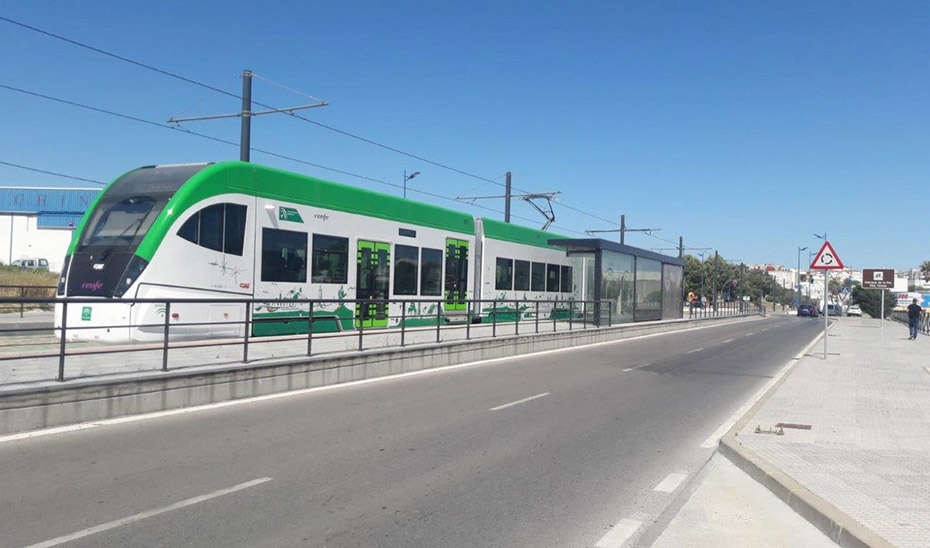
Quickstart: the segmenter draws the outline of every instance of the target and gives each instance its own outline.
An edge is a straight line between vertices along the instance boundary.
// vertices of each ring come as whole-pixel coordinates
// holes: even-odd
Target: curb
[[[733,426],[720,440],[718,451],[742,470],[765,487],[834,542],[845,548],[893,548],[894,545],[875,533],[841,510],[813,492],[768,461],[757,455],[742,444],[738,438],[738,434],[787,379],[810,349],[822,339],[821,335],[816,338],[789,362],[789,366],[784,373],[769,389]]]

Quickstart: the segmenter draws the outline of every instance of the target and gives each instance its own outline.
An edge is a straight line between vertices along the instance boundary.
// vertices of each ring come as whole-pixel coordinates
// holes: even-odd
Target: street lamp
[[[798,246],[797,257],[796,285],[797,291],[797,298],[798,306],[801,302],[802,298],[800,282],[800,256],[801,252],[808,249],[808,246],[802,247]]]
[[[406,170],[404,170],[403,194],[403,196],[406,200],[407,196],[407,182],[420,175],[419,171],[414,172],[408,176]]]

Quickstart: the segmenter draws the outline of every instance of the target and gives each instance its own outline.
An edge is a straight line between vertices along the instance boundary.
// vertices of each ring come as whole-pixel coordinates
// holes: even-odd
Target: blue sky
[[[817,246],[813,233],[827,231],[839,255],[852,267],[911,267],[930,257],[927,179],[930,135],[930,5],[923,3],[777,2],[562,2],[284,2],[69,2],[4,2],[0,14],[239,94],[242,68],[330,102],[306,114],[311,118],[497,181],[512,170],[515,187],[533,191],[561,190],[563,203],[610,220],[625,212],[631,227],[661,227],[658,237],[718,249],[725,256],[751,262],[796,263],[796,245]],[[106,181],[138,165],[238,158],[237,148],[0,90],[4,116],[0,133],[0,160]],[[173,116],[232,112],[240,108],[236,100],[0,22],[1,83],[162,122]],[[399,184],[404,170],[423,172],[410,186],[453,197],[462,193],[499,194],[502,188],[359,142],[286,116],[265,116],[253,121],[253,146]],[[255,153],[252,161],[388,192],[399,190]],[[613,228],[602,222],[556,205],[557,231]],[[274,106],[301,104],[305,98],[257,80],[253,98]],[[0,184],[54,184],[55,178],[0,166]],[[190,123],[188,128],[237,142],[237,120]],[[627,242],[644,248],[669,247],[667,242],[634,233]],[[534,220],[538,215],[525,204],[515,203],[514,214]],[[468,210],[468,206],[410,194],[417,199]]]

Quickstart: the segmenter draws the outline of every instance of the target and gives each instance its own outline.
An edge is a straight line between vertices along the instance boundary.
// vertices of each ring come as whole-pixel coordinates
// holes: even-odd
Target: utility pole
[[[252,81],[254,74],[251,70],[245,69],[242,74],[243,81],[241,110],[237,113],[180,118],[170,118],[167,123],[179,125],[183,122],[234,118],[238,117],[241,121],[240,136],[240,161],[250,162],[251,118],[262,115],[280,113],[293,114],[295,111],[327,106],[327,102],[319,99],[319,102],[291,107],[252,112]]]
[[[589,235],[593,235],[599,233],[610,233],[619,232],[620,236],[620,244],[625,246],[625,233],[630,232],[639,232],[650,233],[662,230],[659,228],[648,228],[634,229],[626,227],[625,219],[625,215],[621,213],[620,220],[620,226],[619,230],[615,229],[605,230],[586,230],[585,233]]]
[[[242,100],[242,109],[240,115],[241,122],[240,145],[240,161],[245,162],[250,162],[250,145],[251,123],[251,105],[252,83],[252,72],[249,70],[244,70],[242,76],[243,83]]]
[[[504,223],[511,223],[511,203],[512,195],[511,172],[507,170],[505,177],[505,200]]]
[[[683,236],[680,236],[679,239],[678,254],[678,258],[681,259],[683,258],[684,245],[683,242]]]

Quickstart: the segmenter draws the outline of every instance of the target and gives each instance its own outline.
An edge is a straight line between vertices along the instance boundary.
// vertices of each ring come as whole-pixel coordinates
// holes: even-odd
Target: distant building
[[[56,271],[60,269],[74,230],[85,212],[101,189],[96,188],[40,187],[0,187],[0,263],[9,264],[15,260],[25,258],[43,258],[48,259],[51,270]]]

